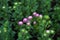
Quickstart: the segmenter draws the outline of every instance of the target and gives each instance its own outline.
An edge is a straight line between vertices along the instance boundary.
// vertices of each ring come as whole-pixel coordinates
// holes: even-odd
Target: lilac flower
[[[28,19],[30,20],[34,17],[31,16],[29,16]]]
[[[25,18],[23,20],[24,23],[28,22],[28,20],[29,19]]]
[[[19,25],[23,25],[23,22],[21,21],[18,22]]]

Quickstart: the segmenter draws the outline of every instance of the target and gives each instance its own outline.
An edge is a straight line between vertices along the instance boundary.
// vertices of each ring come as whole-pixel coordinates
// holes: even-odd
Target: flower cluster
[[[38,12],[34,12],[33,15],[33,16],[28,16],[27,18],[23,18],[23,20],[18,22],[19,25],[23,25],[25,23],[28,25],[30,25],[30,19],[31,21],[34,15],[34,17],[41,17],[42,19],[42,15],[37,13]],[[36,21],[34,21],[33,24],[36,24]]]

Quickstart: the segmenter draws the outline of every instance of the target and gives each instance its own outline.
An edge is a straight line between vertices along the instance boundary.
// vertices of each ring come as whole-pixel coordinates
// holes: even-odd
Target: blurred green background
[[[60,40],[60,0],[0,0],[0,40]],[[23,18],[27,17],[33,14],[33,12],[37,12],[38,14],[42,14],[43,18],[42,16],[42,20],[40,17],[32,17],[34,18],[30,21],[31,23],[31,25],[27,26],[29,25],[24,24],[20,26],[19,24],[18,26],[18,22],[22,20],[23,20]],[[34,21],[38,22],[34,25],[33,26],[33,21]]]

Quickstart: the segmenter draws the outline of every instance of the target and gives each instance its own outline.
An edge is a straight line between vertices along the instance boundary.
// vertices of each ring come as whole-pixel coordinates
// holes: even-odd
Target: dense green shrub
[[[0,40],[60,40],[60,0],[0,0]],[[21,20],[22,22],[24,18],[29,18],[27,17],[32,16],[32,19],[28,21],[30,22],[28,23],[22,23],[20,26],[19,23]],[[34,16],[33,13],[37,13],[38,14]],[[37,16],[38,15],[40,16]]]

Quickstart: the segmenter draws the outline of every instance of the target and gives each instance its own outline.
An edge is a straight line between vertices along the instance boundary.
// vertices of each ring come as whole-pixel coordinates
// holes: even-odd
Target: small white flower
[[[46,33],[50,33],[50,30],[46,30]]]
[[[17,2],[13,3],[16,5],[19,3]]]
[[[30,25],[30,22],[25,23],[28,25]]]
[[[6,6],[1,7],[4,9],[5,7]]]
[[[36,21],[34,21],[33,24],[36,24]]]
[[[40,13],[39,17],[42,18],[43,17]]]

